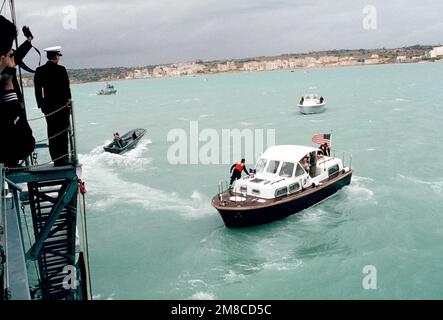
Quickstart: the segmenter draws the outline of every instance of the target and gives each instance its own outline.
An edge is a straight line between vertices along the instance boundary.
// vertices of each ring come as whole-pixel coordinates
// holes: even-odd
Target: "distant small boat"
[[[299,103],[298,106],[299,109],[302,114],[313,114],[323,112],[325,109],[325,103],[323,97],[319,97],[318,95],[314,94],[308,94],[301,98]]]
[[[117,90],[114,87],[114,86],[108,83],[107,83],[105,88],[104,89],[100,89],[97,93],[97,95],[107,95],[116,94]]]
[[[103,147],[104,151],[117,154],[121,154],[133,148],[140,140],[143,137],[147,130],[142,128],[138,128],[131,130],[123,135],[122,134],[120,142],[121,146],[117,145],[116,141],[114,141],[107,145]]]

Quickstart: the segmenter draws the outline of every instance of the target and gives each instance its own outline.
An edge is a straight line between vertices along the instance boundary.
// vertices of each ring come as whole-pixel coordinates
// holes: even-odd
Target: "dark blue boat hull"
[[[130,131],[126,133],[122,136],[122,142],[125,144],[121,147],[117,147],[114,142],[111,143],[106,146],[103,147],[104,151],[117,154],[122,154],[130,150],[136,146],[136,145],[145,134],[146,133],[146,129],[141,128],[137,128]],[[135,131],[137,135],[135,139],[131,136]]]
[[[279,220],[308,208],[316,204],[329,197],[345,186],[350,184],[352,172],[345,174],[343,174],[341,178],[330,184],[324,187],[315,187],[315,191],[311,192],[307,190],[305,195],[294,200],[277,202],[273,206],[262,207],[245,210],[225,209],[217,208],[226,226],[232,228],[248,227],[268,223]]]

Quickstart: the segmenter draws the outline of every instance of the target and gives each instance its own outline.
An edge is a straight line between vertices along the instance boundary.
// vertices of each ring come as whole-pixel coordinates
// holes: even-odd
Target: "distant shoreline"
[[[436,58],[432,58],[430,53],[434,46],[417,46],[391,49],[334,50],[299,54],[285,54],[278,56],[247,58],[226,60],[204,61],[200,60],[160,65],[140,67],[124,67],[77,69],[68,69],[69,76],[72,84],[77,84],[95,82],[108,82],[122,80],[149,79],[156,78],[195,77],[204,77],[219,73],[274,71],[282,70],[292,71],[325,68],[376,65],[407,64],[443,61],[443,56]],[[23,79],[24,85],[28,87],[33,86],[33,74],[24,74]]]
[[[119,81],[142,80],[150,80],[163,79],[186,78],[191,78],[196,77],[205,78],[206,76],[210,76],[222,74],[238,74],[247,73],[270,72],[282,71],[292,72],[305,70],[306,71],[318,69],[348,68],[359,67],[381,66],[385,65],[389,66],[400,65],[404,65],[428,63],[442,63],[443,59],[438,61],[428,62],[423,62],[421,61],[417,62],[395,63],[386,63],[370,64],[366,64],[339,66],[322,66],[306,68],[283,69],[267,70],[246,71],[242,70],[228,71],[222,72],[218,72],[203,74],[192,75],[172,76],[159,77],[137,78],[125,79],[105,80],[101,80],[85,82],[76,82],[70,84],[100,83],[104,83],[112,81]]]

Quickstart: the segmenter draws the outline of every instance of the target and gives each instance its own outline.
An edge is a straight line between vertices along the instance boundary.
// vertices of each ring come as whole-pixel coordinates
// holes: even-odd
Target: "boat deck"
[[[319,186],[305,188],[295,193],[271,199],[264,199],[227,190],[214,196],[212,203],[216,209],[231,210],[247,210],[266,207],[285,202],[292,201],[318,191],[323,188],[325,188],[346,177],[353,174],[351,169],[347,172],[336,175],[320,182]]]

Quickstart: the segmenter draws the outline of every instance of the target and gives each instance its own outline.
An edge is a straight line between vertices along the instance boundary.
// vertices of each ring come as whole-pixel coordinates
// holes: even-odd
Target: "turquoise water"
[[[333,68],[274,72],[221,74],[204,77],[134,80],[114,82],[118,93],[114,96],[95,96],[104,83],[91,83],[72,86],[76,110],[79,151],[87,188],[88,225],[93,294],[98,299],[394,299],[443,298],[443,217],[441,207],[443,187],[441,129],[443,118],[443,64],[423,64]],[[275,223],[246,229],[227,229],[209,200],[217,191],[217,182],[228,178],[229,165],[170,165],[166,155],[172,143],[167,141],[168,132],[176,127],[189,131],[190,121],[198,121],[199,129],[212,128],[221,133],[221,129],[275,129],[275,143],[311,145],[312,133],[333,131],[333,148],[353,154],[352,166],[355,171],[352,184],[321,204]],[[124,132],[134,127],[146,127],[149,133],[135,149],[123,156],[103,153],[102,146],[111,140],[113,131]],[[317,92],[326,98],[327,111],[319,115],[303,116],[295,108],[301,94]],[[363,267],[373,264],[377,271],[377,289],[363,289]],[[30,116],[38,115],[31,90],[26,91]],[[37,138],[45,137],[44,124],[37,122],[32,124]],[[40,161],[48,158],[43,152]]]

